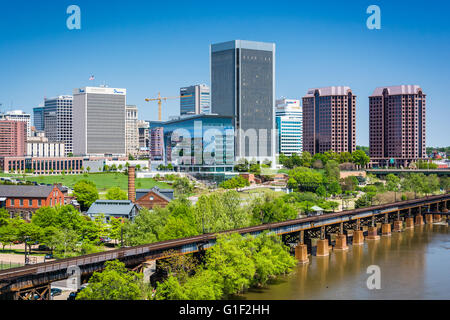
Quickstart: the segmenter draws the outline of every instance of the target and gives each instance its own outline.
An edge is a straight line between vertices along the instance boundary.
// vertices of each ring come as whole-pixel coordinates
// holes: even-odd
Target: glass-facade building
[[[302,109],[300,105],[300,100],[286,99],[281,99],[276,101],[276,116],[277,138],[277,148],[278,152],[289,156],[295,153],[300,155],[303,151],[302,144],[303,137],[302,136],[303,129],[302,118]]]
[[[235,147],[236,159],[245,158],[261,162],[267,159],[275,163],[275,117],[274,112],[275,98],[275,44],[240,40],[236,40],[222,43],[212,44],[210,49],[211,71],[211,110],[213,114],[233,117],[233,122],[236,132]]]
[[[44,131],[44,107],[35,107],[37,108],[33,108],[33,123],[36,131]]]
[[[210,88],[204,84],[203,84],[180,88],[180,115],[206,114],[211,114]]]
[[[199,172],[229,172],[233,170],[235,153],[234,152],[234,129],[231,117],[215,115],[194,115],[156,124],[163,129],[164,151],[165,163],[171,163],[178,171]]]

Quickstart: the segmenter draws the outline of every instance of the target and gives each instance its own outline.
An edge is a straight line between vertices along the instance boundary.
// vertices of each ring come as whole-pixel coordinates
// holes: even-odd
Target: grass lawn
[[[0,254],[14,254],[23,255],[25,254],[24,249],[7,249],[5,248],[4,250],[0,249]],[[36,250],[33,249],[31,253],[29,254],[32,256],[44,256],[47,254],[45,253],[37,253]]]
[[[93,173],[87,174],[67,175],[26,176],[25,180],[30,181],[34,181],[38,183],[50,184],[57,183],[61,183],[71,189],[78,181],[85,179],[94,182],[99,192],[104,191],[112,187],[117,186],[123,190],[127,191],[128,187],[128,176],[122,173],[117,172],[115,173]],[[136,188],[148,189],[157,186],[162,189],[172,188],[166,183],[157,181],[150,178],[137,178],[135,184]],[[23,175],[15,175],[16,178],[23,180]]]
[[[4,270],[6,269],[19,267],[23,266],[23,264],[19,264],[6,262],[0,262],[0,270]]]
[[[283,196],[285,193],[281,191],[275,191],[271,189],[267,188],[256,188],[258,189],[253,189],[245,191],[239,192],[240,196],[242,200],[247,200],[260,196],[267,194],[267,195],[271,195],[275,197]]]

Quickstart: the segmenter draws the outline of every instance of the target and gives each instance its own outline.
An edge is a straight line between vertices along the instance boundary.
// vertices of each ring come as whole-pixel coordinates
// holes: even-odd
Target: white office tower
[[[136,157],[139,151],[139,142],[138,119],[138,111],[137,106],[133,105],[127,105],[126,108],[126,151],[127,155],[131,155],[134,157]]]
[[[289,156],[294,153],[299,154],[303,151],[302,144],[302,129],[303,131],[302,122],[303,118],[302,111],[300,104],[300,100],[288,99],[284,98],[276,101],[276,111],[277,139],[277,147],[278,153],[282,153]]]
[[[84,87],[73,90],[73,143],[74,155],[93,156],[125,156],[126,152],[126,135],[125,131],[126,121],[126,89],[102,87]]]
[[[20,110],[14,110],[12,111],[8,111],[5,113],[0,115],[0,119],[7,120],[18,121],[25,122],[26,124],[27,137],[31,136],[31,114],[25,113],[24,111]]]

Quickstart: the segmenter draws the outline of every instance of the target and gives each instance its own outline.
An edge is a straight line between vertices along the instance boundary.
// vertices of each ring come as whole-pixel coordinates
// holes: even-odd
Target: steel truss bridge
[[[75,268],[80,270],[81,277],[87,279],[93,272],[102,270],[106,261],[118,259],[128,267],[137,270],[147,262],[165,258],[166,251],[173,250],[180,254],[186,254],[202,251],[214,245],[219,234],[223,234],[237,232],[243,235],[249,234],[254,235],[267,231],[282,236],[284,241],[288,243],[303,241],[308,245],[308,251],[312,250],[311,239],[318,238],[322,239],[336,233],[344,233],[361,227],[364,231],[365,226],[373,226],[377,222],[389,223],[402,218],[431,214],[440,214],[448,218],[448,209],[450,197],[450,193],[428,197],[350,210],[316,216],[225,231],[214,234],[210,233],[186,238],[170,240],[132,247],[127,247],[109,251],[53,261],[29,265],[0,271],[0,299],[50,299],[50,283],[66,279],[72,275],[71,271]]]

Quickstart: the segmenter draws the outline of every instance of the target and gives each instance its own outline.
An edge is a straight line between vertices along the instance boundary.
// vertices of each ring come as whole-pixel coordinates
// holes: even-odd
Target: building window
[[[24,204],[24,203],[23,199],[20,199],[19,202],[19,206],[23,206]]]
[[[150,196],[150,201],[153,201],[154,199],[154,197],[152,196]]]

